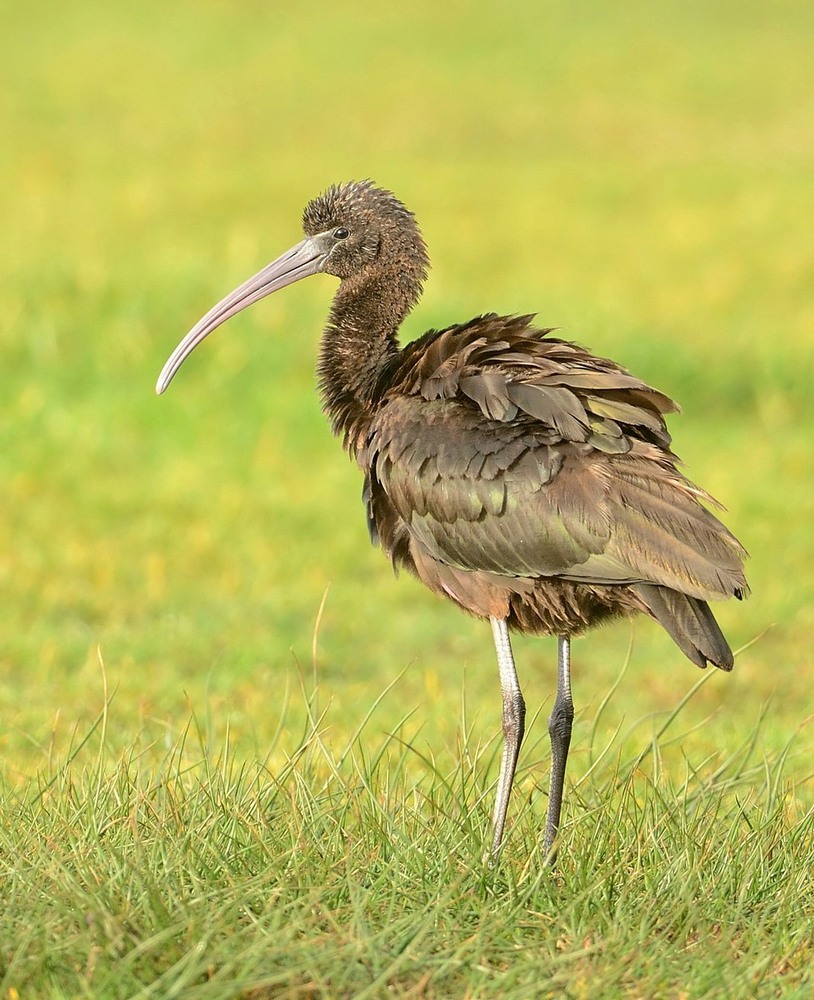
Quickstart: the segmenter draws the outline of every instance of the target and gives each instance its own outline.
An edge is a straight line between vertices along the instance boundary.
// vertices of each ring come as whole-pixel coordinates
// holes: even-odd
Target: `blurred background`
[[[715,610],[738,656],[735,672],[703,686],[683,721],[696,759],[746,737],[766,709],[761,738],[768,752],[784,745],[812,714],[810,637],[814,628],[811,372],[814,361],[814,119],[813,7],[794,2],[445,3],[417,0],[401,10],[358,0],[333,5],[236,2],[49,3],[33,0],[0,13],[0,497],[0,751],[7,780],[26,780],[95,716],[103,701],[102,661],[113,698],[108,738],[120,746],[164,747],[196,715],[216,742],[229,724],[242,753],[264,754],[284,713],[293,731],[316,675],[330,735],[349,734],[388,683],[398,679],[369,726],[383,733],[414,708],[410,732],[438,754],[455,752],[463,696],[469,721],[487,738],[499,729],[499,690],[488,629],[393,573],[367,539],[358,474],[329,433],[313,389],[315,346],[335,284],[326,276],[286,290],[220,329],[189,361],[164,398],[152,393],[157,372],[184,331],[223,294],[299,238],[303,204],[330,183],[366,176],[395,191],[418,216],[435,262],[424,300],[405,326],[405,338],[488,311],[537,312],[542,323],[621,362],[683,404],[670,426],[689,475],[727,504],[726,522],[750,550],[751,600]],[[645,620],[605,628],[574,645],[577,744],[628,659],[627,671],[601,726],[634,725],[674,706],[699,676],[663,632]],[[547,713],[555,681],[554,641],[520,640],[516,650],[529,706]]]

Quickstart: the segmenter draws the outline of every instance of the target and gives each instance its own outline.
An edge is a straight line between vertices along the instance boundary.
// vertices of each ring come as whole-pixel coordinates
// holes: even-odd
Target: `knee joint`
[[[564,737],[570,734],[574,715],[574,709],[572,703],[556,702],[548,721],[548,731],[551,736],[555,736]]]
[[[504,734],[513,734],[511,735],[522,737],[524,730],[526,707],[522,696],[519,692],[504,704],[502,721]]]

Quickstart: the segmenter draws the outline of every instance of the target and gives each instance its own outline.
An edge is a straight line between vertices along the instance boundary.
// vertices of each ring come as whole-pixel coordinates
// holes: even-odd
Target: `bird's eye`
[[[339,227],[334,231],[333,235],[335,239],[342,240],[347,239],[350,234],[348,229],[344,227]]]

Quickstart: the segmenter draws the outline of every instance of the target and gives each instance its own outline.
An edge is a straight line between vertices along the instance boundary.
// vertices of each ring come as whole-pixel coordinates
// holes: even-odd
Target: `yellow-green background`
[[[465,672],[485,728],[497,725],[498,696],[488,632],[392,574],[366,540],[357,474],[332,441],[319,413],[311,378],[316,339],[333,287],[328,277],[288,290],[218,333],[190,362],[166,397],[153,397],[154,377],[176,340],[215,299],[298,238],[301,206],[330,182],[368,175],[395,190],[419,216],[435,262],[424,302],[406,325],[405,336],[487,311],[538,311],[541,321],[623,363],[681,401],[686,411],[671,424],[688,473],[728,505],[727,522],[750,549],[751,601],[720,607],[720,620],[736,648],[773,626],[703,697],[726,707],[709,726],[711,743],[724,742],[772,696],[769,726],[780,737],[810,712],[810,636],[814,623],[810,377],[814,355],[812,62],[802,41],[809,14],[794,4],[417,4],[389,13],[374,4],[125,4],[20,5],[3,16],[0,286],[2,353],[2,683],[8,772],[30,769],[26,741],[43,738],[57,709],[67,727],[99,703],[99,648],[116,695],[116,730],[125,741],[153,719],[172,723],[211,691],[220,711],[264,737],[280,685],[298,658],[310,666],[313,625],[323,593],[330,586],[319,642],[320,676],[345,721],[405,665],[397,702],[416,704],[442,740]],[[696,677],[658,628],[641,622],[624,691],[628,714],[665,707]],[[604,692],[624,657],[631,630],[622,624],[576,644],[576,702],[582,706]],[[518,654],[531,705],[548,697],[554,675],[550,642],[519,643]]]

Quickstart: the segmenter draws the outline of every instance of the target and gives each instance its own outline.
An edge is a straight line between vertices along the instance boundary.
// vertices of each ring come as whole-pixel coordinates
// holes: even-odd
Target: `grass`
[[[814,812],[803,813],[787,781],[793,743],[771,760],[758,754],[759,729],[704,776],[686,762],[681,779],[671,779],[658,761],[671,748],[665,738],[627,761],[614,742],[574,790],[566,836],[569,848],[552,876],[540,852],[541,797],[527,769],[522,782],[522,807],[500,868],[477,863],[488,841],[489,796],[483,773],[494,770],[495,742],[481,746],[462,716],[460,753],[448,771],[417,748],[413,720],[404,718],[391,735],[371,741],[361,731],[333,750],[323,737],[330,712],[312,721],[284,767],[270,768],[268,757],[248,758],[227,742],[216,747],[195,720],[166,751],[158,766],[144,766],[144,751],[109,752],[107,705],[64,762],[53,761],[24,792],[6,794],[1,829],[7,891],[0,936],[15,943],[3,983],[34,984],[34,995],[247,997],[300,996],[591,996],[601,981],[608,995],[669,995],[708,996],[806,995],[810,981]]]
[[[0,343],[2,354],[0,600],[0,997],[624,996],[711,997],[809,996],[812,960],[811,634],[814,623],[810,374],[814,360],[810,220],[813,216],[810,11],[790,3],[469,5],[416,3],[396,14],[359,0],[334,8],[144,2],[130,9],[82,0],[61,9],[36,0],[4,13],[0,44]],[[575,728],[560,865],[553,876],[542,867],[539,845],[549,766],[545,722],[555,680],[553,643],[519,639],[515,648],[527,700],[536,717],[523,752],[506,853],[498,870],[481,865],[497,765],[498,690],[487,631],[392,572],[366,541],[357,474],[330,437],[313,391],[314,345],[332,287],[326,278],[289,289],[218,332],[159,401],[151,392],[157,371],[180,336],[218,296],[295,240],[303,202],[332,181],[369,175],[396,190],[419,215],[436,267],[406,336],[487,310],[539,311],[542,321],[624,363],[684,404],[671,426],[691,476],[728,504],[727,522],[750,549],[751,600],[715,609],[739,656],[733,675],[697,675],[659,629],[644,621],[605,629],[574,645]]]

